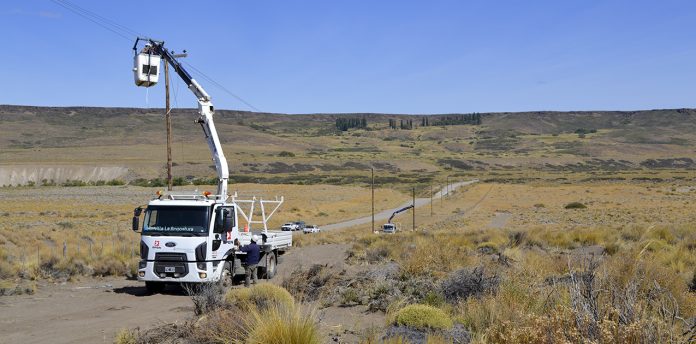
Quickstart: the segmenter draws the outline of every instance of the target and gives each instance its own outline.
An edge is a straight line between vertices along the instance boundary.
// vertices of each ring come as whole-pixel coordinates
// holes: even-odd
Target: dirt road
[[[346,228],[372,222],[372,216],[367,216],[338,223],[323,226],[321,230],[333,230]],[[433,195],[433,199],[438,199],[446,196],[460,187],[473,184],[479,181],[476,179],[474,180],[455,183],[450,185],[449,190],[445,188]],[[412,204],[412,202],[408,201],[396,208],[385,210],[375,214],[375,221],[385,221],[397,210]],[[415,198],[415,207],[417,208],[427,204],[430,202],[430,198]]]
[[[185,319],[192,314],[192,300],[179,288],[168,288],[164,294],[148,296],[142,283],[121,278],[93,280],[75,283],[40,285],[35,295],[25,296],[0,297],[0,343],[112,343],[115,335],[121,328],[146,328],[158,323]]]

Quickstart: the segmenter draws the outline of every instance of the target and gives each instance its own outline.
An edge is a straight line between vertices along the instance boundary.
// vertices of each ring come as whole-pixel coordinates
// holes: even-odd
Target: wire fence
[[[26,247],[21,248],[18,257],[22,266],[34,265],[39,266],[43,263],[51,261],[74,259],[78,258],[88,261],[97,261],[105,257],[116,257],[128,259],[139,257],[140,253],[140,237],[137,235],[122,235],[124,234],[113,232],[107,236],[103,236],[93,239],[88,237],[74,238],[60,242],[46,241],[41,241],[35,244],[34,248]]]

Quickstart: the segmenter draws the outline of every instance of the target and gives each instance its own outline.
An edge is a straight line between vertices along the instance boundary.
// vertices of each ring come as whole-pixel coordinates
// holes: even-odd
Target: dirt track
[[[112,343],[115,335],[122,328],[148,327],[159,322],[182,320],[192,313],[192,302],[180,288],[168,288],[165,294],[146,296],[143,284],[121,278],[115,279],[95,280],[59,285],[40,285],[36,294],[27,296],[0,297],[0,343]]]
[[[123,328],[149,328],[163,322],[184,321],[193,315],[193,305],[190,299],[181,288],[170,285],[163,294],[147,295],[143,283],[122,278],[99,280],[86,280],[82,282],[59,284],[42,284],[35,295],[0,297],[0,343],[112,343],[117,332]],[[315,263],[327,264],[341,268],[344,264],[346,245],[322,245],[293,250],[284,257],[278,275],[271,281],[278,284],[298,266],[308,267]],[[345,317],[355,317],[348,311],[344,310],[334,316],[331,311],[322,312],[322,321],[333,327],[340,325]],[[375,317],[367,317],[367,321]]]

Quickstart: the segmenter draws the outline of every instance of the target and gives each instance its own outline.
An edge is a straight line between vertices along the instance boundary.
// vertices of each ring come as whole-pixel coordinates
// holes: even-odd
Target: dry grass
[[[405,275],[428,275],[439,281],[445,281],[447,275],[458,269],[481,266],[501,277],[498,288],[490,292],[464,298],[446,309],[456,322],[467,326],[476,342],[550,343],[563,342],[666,342],[687,340],[693,331],[686,321],[696,315],[696,297],[689,289],[696,261],[696,232],[693,226],[696,210],[693,191],[674,192],[680,185],[642,184],[527,185],[481,184],[460,192],[440,205],[437,200],[434,217],[421,213],[419,220],[421,230],[400,232],[394,235],[374,235],[364,226],[328,236],[321,240],[352,243],[349,262],[360,266],[392,261],[398,264]],[[502,228],[490,228],[495,212],[507,212],[511,217]],[[594,280],[583,287],[581,276],[586,276],[588,259],[595,259]],[[587,209],[564,209],[565,205],[575,201],[586,203]],[[591,285],[595,299],[591,302],[580,297]],[[589,319],[583,304],[588,302],[596,309]],[[591,334],[586,331],[589,327],[595,328]]]
[[[37,187],[33,188],[0,188],[0,251],[0,279],[17,286],[20,280],[53,279],[64,280],[83,276],[134,275],[139,257],[139,234],[130,231],[130,220],[133,208],[147,202],[157,189],[136,187]],[[232,186],[230,190],[238,190],[240,194],[253,194],[266,196],[283,195],[286,201],[272,219],[270,228],[278,228],[282,222],[297,220],[321,224],[340,221],[355,214],[369,211],[369,190],[357,187],[237,184]],[[376,201],[378,209],[393,207],[407,197],[395,191],[381,190],[382,197]]]

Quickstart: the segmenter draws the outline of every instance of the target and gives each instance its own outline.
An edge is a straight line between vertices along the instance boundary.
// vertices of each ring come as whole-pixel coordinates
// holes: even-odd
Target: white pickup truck
[[[298,224],[293,222],[289,222],[282,225],[281,228],[282,231],[295,231],[299,229],[299,225]]]

